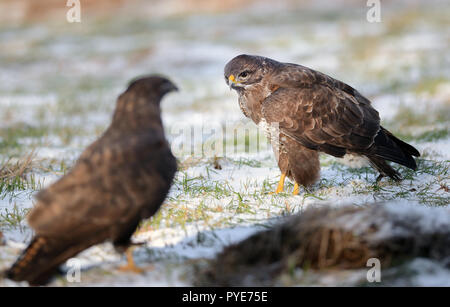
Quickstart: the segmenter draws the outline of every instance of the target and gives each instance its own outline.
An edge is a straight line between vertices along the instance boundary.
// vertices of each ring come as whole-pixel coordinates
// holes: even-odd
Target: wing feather
[[[362,153],[372,145],[380,127],[380,120],[377,112],[364,99],[361,103],[357,97],[351,95],[345,90],[338,88],[330,88],[330,82],[326,82],[325,78],[321,76],[316,78],[321,83],[312,83],[305,87],[280,87],[262,102],[263,115],[268,123],[278,123],[281,132],[297,141],[307,148],[320,150],[338,157],[342,156],[347,152],[357,152]]]
[[[128,191],[120,181],[124,181],[132,179],[138,181],[139,174],[135,172],[144,171],[145,165],[132,167],[133,161],[151,161],[154,154],[156,162],[161,153],[157,148],[165,149],[163,135],[151,134],[143,134],[132,138],[118,138],[110,137],[94,143],[84,151],[70,172],[48,188],[43,190],[36,195],[37,203],[28,216],[28,223],[35,229],[36,233],[41,234],[63,235],[75,231],[79,233],[95,228],[109,226],[114,219],[118,224],[126,221],[140,209],[139,205],[133,198],[133,191]],[[140,159],[136,155],[146,155],[145,159]],[[136,203],[135,207],[128,206],[131,203]]]

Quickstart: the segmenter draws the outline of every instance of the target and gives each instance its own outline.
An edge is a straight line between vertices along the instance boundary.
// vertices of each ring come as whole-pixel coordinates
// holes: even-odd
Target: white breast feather
[[[270,140],[271,144],[279,146],[280,142],[279,137],[279,127],[276,125],[268,124],[266,120],[262,118],[259,123],[258,126],[264,133],[266,137]]]

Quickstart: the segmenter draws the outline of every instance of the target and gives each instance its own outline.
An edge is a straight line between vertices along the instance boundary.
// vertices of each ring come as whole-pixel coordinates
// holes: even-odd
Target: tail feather
[[[396,137],[390,132],[382,127],[381,128],[385,134],[399,146],[404,152],[413,156],[418,157],[420,156],[420,154],[417,149],[412,146],[409,144],[401,140]]]
[[[80,245],[74,244],[63,244],[58,240],[52,240],[48,238],[40,236],[36,236],[31,242],[21,255],[11,267],[10,269],[5,272],[5,277],[12,280],[19,281],[26,281],[31,285],[45,285],[58,270],[60,265],[83,250],[94,244],[85,243]]]
[[[419,152],[412,146],[400,140],[394,136],[388,131],[381,127],[381,129],[375,138],[373,151],[371,155],[380,158],[393,162],[394,162],[412,169],[415,170],[417,169],[417,165],[415,159],[411,156],[420,156]]]

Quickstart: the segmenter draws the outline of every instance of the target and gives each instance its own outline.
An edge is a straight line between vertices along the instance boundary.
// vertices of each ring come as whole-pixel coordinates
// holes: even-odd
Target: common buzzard
[[[413,156],[419,157],[419,152],[412,146],[400,140],[380,125],[379,113],[371,106],[370,101],[349,85],[317,71],[297,64],[281,63],[265,57],[248,55],[239,55],[226,64],[224,71],[226,83],[233,89],[237,91],[242,112],[265,130],[275,152],[282,175],[276,193],[283,191],[284,181],[286,176],[295,182],[294,194],[298,194],[300,185],[307,186],[313,184],[319,177],[320,168],[318,152],[323,152],[336,157],[342,157],[347,154],[367,157],[370,164],[381,173],[377,180],[387,176],[398,181],[402,177],[385,161],[391,161],[415,170],[417,166]]]
[[[28,223],[35,231],[35,235],[28,247],[6,273],[6,277],[18,281],[26,280],[33,285],[45,284],[63,262],[93,245],[106,241],[112,241],[118,251],[125,251],[129,246],[131,237],[141,220],[152,216],[159,208],[166,197],[176,171],[176,161],[165,138],[161,117],[160,102],[164,95],[177,89],[173,83],[166,79],[158,76],[150,76],[134,80],[125,92],[119,96],[111,124],[101,137],[84,151],[70,172],[49,187],[39,192],[36,197],[37,203],[28,216]],[[131,269],[135,268],[128,248],[127,257]]]

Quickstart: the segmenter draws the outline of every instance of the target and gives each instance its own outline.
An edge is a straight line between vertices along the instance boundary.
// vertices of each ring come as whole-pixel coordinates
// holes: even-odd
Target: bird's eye
[[[248,77],[249,73],[248,71],[245,71],[239,74],[240,79],[241,78],[245,78]]]

